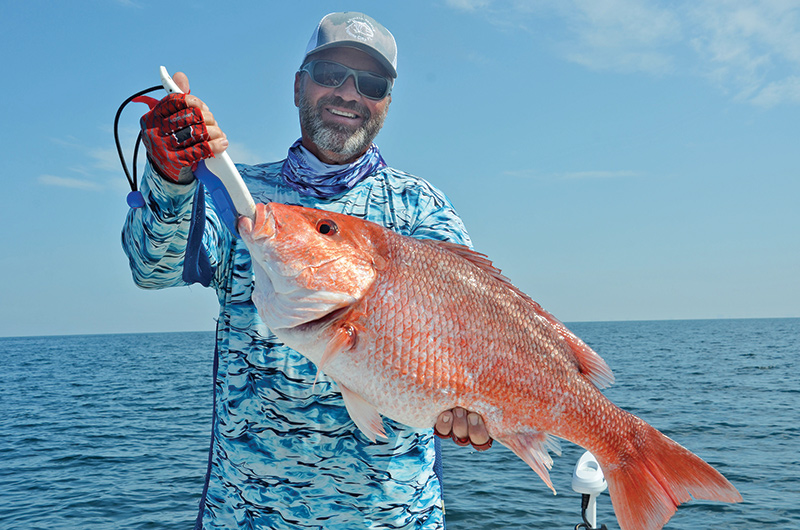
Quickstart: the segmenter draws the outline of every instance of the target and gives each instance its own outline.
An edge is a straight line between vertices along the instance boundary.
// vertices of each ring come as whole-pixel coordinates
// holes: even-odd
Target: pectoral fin
[[[319,371],[324,371],[324,367],[337,355],[341,352],[348,350],[354,346],[356,342],[357,336],[355,328],[351,324],[344,323],[337,329],[328,343],[318,366],[318,370],[313,383],[312,390],[314,389],[319,376]]]
[[[374,406],[369,403],[359,395],[337,381],[337,383],[342,394],[346,408],[351,418],[364,435],[375,443],[377,435],[383,438],[388,438],[385,431],[382,418]]]

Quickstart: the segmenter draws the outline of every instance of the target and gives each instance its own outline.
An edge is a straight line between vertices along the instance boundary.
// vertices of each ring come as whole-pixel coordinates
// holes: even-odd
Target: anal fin
[[[557,438],[546,433],[532,431],[524,433],[518,433],[507,436],[497,437],[498,441],[505,445],[532,468],[552,491],[555,496],[556,492],[549,475],[549,470],[552,466],[553,461],[548,451],[553,451],[557,456],[561,454],[560,444]]]

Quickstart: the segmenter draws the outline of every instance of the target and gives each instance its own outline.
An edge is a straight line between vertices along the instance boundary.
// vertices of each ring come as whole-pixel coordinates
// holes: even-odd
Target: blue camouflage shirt
[[[215,289],[221,306],[216,334],[214,414],[208,472],[196,528],[300,529],[444,529],[444,515],[441,484],[433,468],[437,454],[432,430],[413,429],[386,419],[390,439],[371,443],[351,421],[335,384],[322,374],[312,390],[317,368],[306,358],[279,342],[259,317],[251,299],[253,280],[249,251],[222,224],[210,200],[199,190],[199,184],[177,185],[162,179],[147,165],[141,188],[147,206],[130,210],[121,236],[136,285],[150,289],[187,285],[196,280]],[[408,236],[471,244],[465,228],[448,199],[425,180],[388,167],[364,178],[352,189],[333,199],[319,199],[302,195],[284,183],[280,173],[282,162],[238,167],[256,202],[281,202],[339,212],[367,219]]]

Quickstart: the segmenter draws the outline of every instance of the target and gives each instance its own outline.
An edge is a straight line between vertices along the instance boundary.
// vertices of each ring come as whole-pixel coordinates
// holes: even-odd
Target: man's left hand
[[[453,438],[457,445],[464,446],[471,444],[477,451],[483,451],[490,448],[493,440],[488,433],[482,418],[479,414],[467,411],[459,406],[451,410],[447,411],[440,414],[435,425],[434,430],[436,435],[442,438]]]

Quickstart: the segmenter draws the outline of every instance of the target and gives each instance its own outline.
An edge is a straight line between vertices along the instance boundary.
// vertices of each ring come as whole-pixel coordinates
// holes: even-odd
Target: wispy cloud
[[[464,10],[471,11],[488,7],[491,3],[490,0],[446,0],[446,4],[451,7],[458,9]]]
[[[44,174],[37,179],[42,185],[88,191],[111,190],[116,193],[129,188],[122,169],[116,147],[90,147],[83,144],[75,137],[67,136],[60,138],[51,138],[51,142],[82,154],[81,161],[68,166],[60,166],[57,172],[62,175]],[[242,143],[231,142],[228,152],[234,162],[249,164],[263,163],[267,159],[259,155]],[[125,152],[128,169],[133,170],[132,153],[137,131],[121,131],[123,147],[130,146]],[[141,177],[144,161],[144,149],[140,147],[138,171]]]
[[[770,108],[785,102],[791,102],[796,104],[800,104],[800,77],[796,76],[792,76],[781,81],[773,82],[762,88],[751,100],[755,104],[763,107]]]
[[[643,172],[630,170],[593,170],[579,171],[560,173],[546,173],[533,169],[526,169],[522,170],[512,170],[504,172],[505,175],[517,178],[527,178],[553,180],[584,180],[588,179],[599,180],[604,179],[639,178],[645,175]]]
[[[636,171],[624,170],[611,171],[595,170],[593,171],[587,171],[569,172],[558,175],[559,178],[572,180],[581,179],[608,179],[631,178],[640,177],[644,174]]]
[[[693,24],[696,29],[691,36],[691,43],[700,58],[705,74],[723,87],[731,91],[736,99],[764,106],[772,106],[782,103],[796,103],[800,98],[799,88],[791,73],[800,69],[800,6],[796,2],[780,0],[738,1],[714,0],[693,4],[686,11],[686,26]]]
[[[45,174],[38,177],[38,182],[44,185],[49,186],[91,191],[99,191],[104,188],[91,180],[72,178]]]
[[[570,39],[561,43],[560,47],[567,59],[593,69],[627,72],[640,71],[655,74],[671,73],[675,68],[675,59],[668,48],[681,37],[681,24],[675,13],[665,8],[638,0],[574,0],[570,2],[553,3],[553,9],[567,23],[571,33]]]
[[[669,3],[652,0],[541,0],[534,2],[519,0],[446,0],[451,8],[475,13],[492,21],[514,21],[516,26],[536,25],[538,32],[546,32],[545,38],[563,58],[591,69],[622,72],[643,72],[656,75],[698,75],[709,79],[735,100],[766,107],[789,103],[800,103],[800,85],[795,74],[800,68],[800,4],[795,0],[677,0]]]
[[[227,151],[232,160],[237,163],[248,164],[255,164],[264,163],[266,159],[264,157],[257,154],[242,143],[229,141],[229,146]]]
[[[112,148],[90,148],[87,151],[91,164],[94,168],[106,171],[120,171],[121,165],[117,151]]]
[[[127,184],[120,163],[116,148],[112,146],[104,147],[88,146],[75,136],[51,137],[50,142],[69,151],[70,155],[59,160],[58,168],[40,176],[37,181],[42,185],[94,192],[104,190],[111,190],[116,193],[126,188]],[[127,134],[123,132],[123,137],[130,137],[130,146],[135,141],[136,133]],[[127,161],[131,167],[132,147]]]

